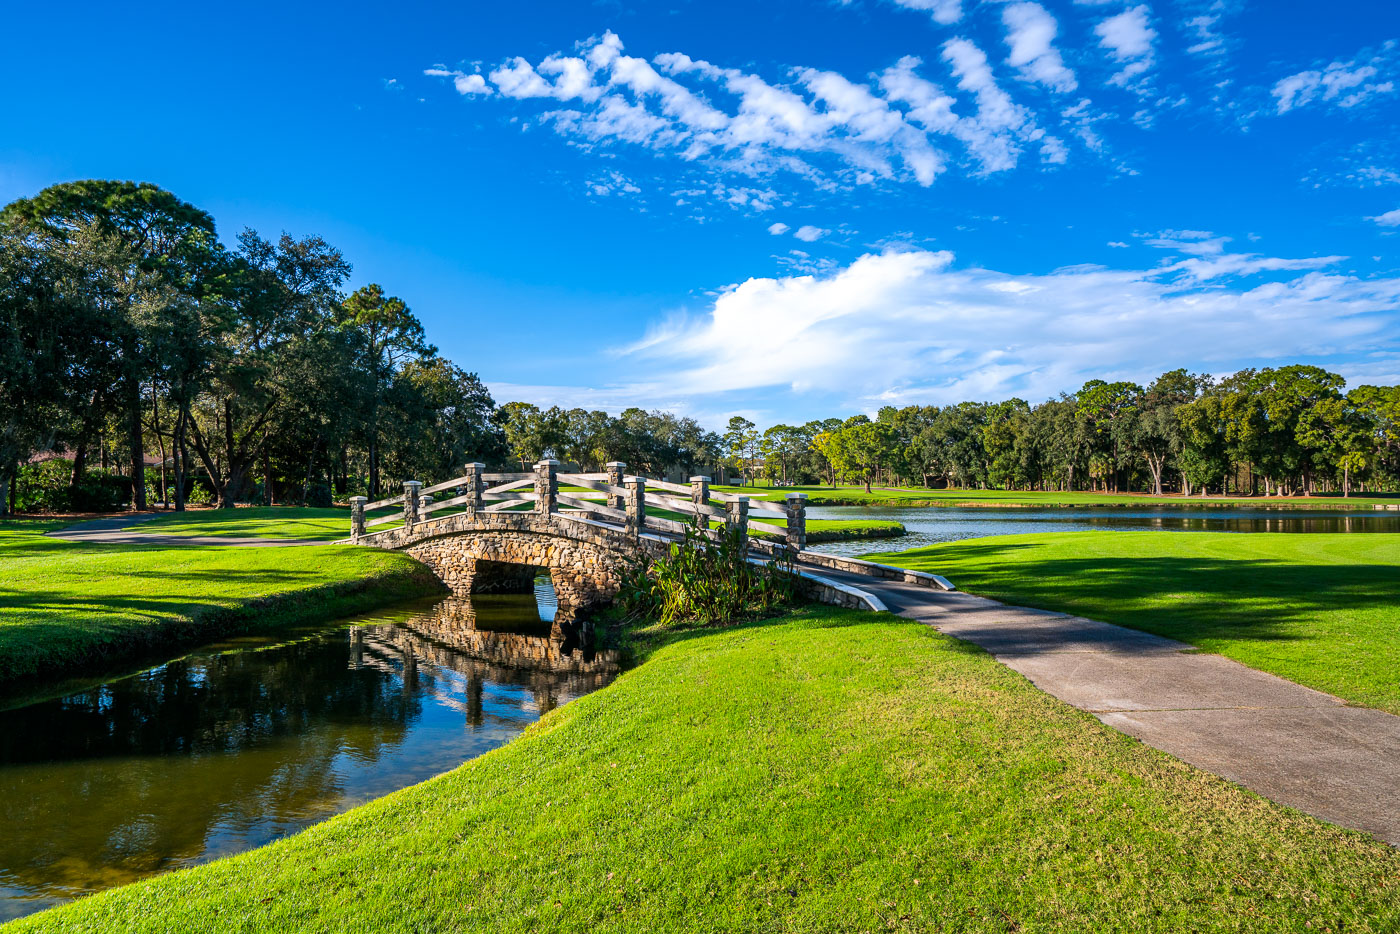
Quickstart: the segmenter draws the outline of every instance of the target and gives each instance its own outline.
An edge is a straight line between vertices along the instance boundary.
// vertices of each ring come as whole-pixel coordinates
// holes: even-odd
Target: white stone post
[[[434,501],[433,495],[429,494],[425,494],[420,497],[420,518],[425,522],[427,518],[431,513],[431,507]]]
[[[787,516],[787,525],[786,540],[789,547],[796,551],[802,550],[806,543],[806,519],[805,514],[807,494],[794,492],[787,494],[785,501]]]
[[[557,512],[557,471],[558,461],[551,459],[544,459],[536,464],[536,470],[535,491],[537,496],[536,507],[536,512],[543,515],[549,515]]]
[[[726,502],[727,517],[727,524],[730,530],[739,529],[747,548],[749,496],[739,496],[737,500]]]
[[[466,502],[466,512],[468,516],[475,516],[476,512],[483,506],[485,483],[483,477],[485,465],[478,462],[470,462],[465,465],[466,487],[465,495],[469,497]]]
[[[645,526],[646,512],[645,496],[646,486],[646,479],[642,477],[625,477],[624,485],[628,492],[626,499],[626,510],[627,516],[625,526],[625,533],[634,539],[639,537]]]
[[[692,502],[697,508],[710,505],[709,484],[711,478],[704,476],[692,476],[689,480],[692,489],[691,496]],[[706,531],[709,527],[708,515],[697,511],[693,521],[697,530]]]
[[[419,494],[422,484],[418,481],[404,481],[404,523],[406,528],[411,529],[419,521],[419,508],[420,498]]]
[[[351,535],[352,541],[356,541],[365,535],[365,507],[369,500],[364,496],[350,497],[352,526]]]
[[[606,463],[607,484],[616,487],[623,487],[626,463],[618,461]],[[607,497],[606,503],[608,507],[620,510],[625,509],[626,504],[624,496],[610,493]]]

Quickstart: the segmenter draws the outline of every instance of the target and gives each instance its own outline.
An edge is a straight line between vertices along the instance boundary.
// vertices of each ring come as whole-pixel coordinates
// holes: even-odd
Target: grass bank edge
[[[442,583],[425,568],[406,556],[364,572],[360,562],[348,560],[344,578],[257,596],[192,605],[186,612],[156,612],[108,626],[86,624],[99,619],[90,609],[78,609],[37,623],[11,623],[0,639],[0,706],[10,706],[69,679],[124,672],[135,665],[229,636],[333,620],[445,592]],[[117,553],[160,550],[104,545]]]
[[[607,688],[549,713],[519,739],[429,781],[400,791],[259,850],[127,886],[13,923],[14,931],[379,929],[386,930],[928,930],[953,924],[960,930],[1276,930],[1286,927],[1381,932],[1400,924],[1400,853],[1362,834],[1332,827],[1152,750],[1042,693],[974,647],[888,614],[804,608],[725,629],[655,632],[637,645],[639,664]]]

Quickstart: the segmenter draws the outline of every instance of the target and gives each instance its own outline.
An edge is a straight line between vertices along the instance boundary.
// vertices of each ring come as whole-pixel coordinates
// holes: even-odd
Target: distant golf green
[[[1400,713],[1400,537],[1389,534],[1258,534],[1150,531],[1146,532],[1070,532],[973,539],[868,558],[949,576],[961,589],[1017,604],[1073,613],[1170,637],[1360,704]]]

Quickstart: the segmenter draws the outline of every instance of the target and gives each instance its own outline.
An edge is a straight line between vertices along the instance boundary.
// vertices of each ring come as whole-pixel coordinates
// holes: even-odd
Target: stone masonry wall
[[[532,514],[504,515],[479,513],[475,516],[459,515],[377,535],[373,545],[404,551],[425,564],[456,594],[500,590],[509,573],[502,565],[547,569],[551,577],[562,617],[570,618],[583,609],[609,600],[620,587],[622,571],[640,554],[637,545],[623,538],[621,531]]]

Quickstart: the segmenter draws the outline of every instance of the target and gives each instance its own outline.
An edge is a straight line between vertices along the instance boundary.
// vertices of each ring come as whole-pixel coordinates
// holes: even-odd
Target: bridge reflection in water
[[[607,684],[619,670],[616,652],[594,650],[586,624],[555,624],[530,595],[480,595],[275,637],[245,638],[208,647],[175,661],[0,714],[0,898],[0,920],[29,913],[82,894],[258,846],[371,799],[430,777],[508,741],[549,710]]]

